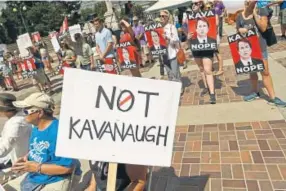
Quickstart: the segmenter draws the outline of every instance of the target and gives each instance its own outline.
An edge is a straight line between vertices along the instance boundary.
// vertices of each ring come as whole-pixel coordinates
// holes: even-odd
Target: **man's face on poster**
[[[130,60],[129,52],[125,49],[122,49],[122,55],[124,60]]]
[[[249,44],[250,43],[243,42],[239,42],[238,46],[238,50],[239,54],[242,59],[247,59],[251,58],[252,49],[251,48]]]
[[[208,23],[201,20],[200,19],[197,23],[197,26],[196,31],[199,37],[207,37],[207,36],[209,29]]]
[[[151,35],[152,39],[154,45],[159,46],[160,44],[160,40],[159,36],[157,32],[151,31]]]

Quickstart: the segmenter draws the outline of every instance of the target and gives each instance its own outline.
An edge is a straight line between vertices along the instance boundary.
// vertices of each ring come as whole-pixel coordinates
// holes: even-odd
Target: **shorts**
[[[35,71],[38,72],[34,75],[34,79],[35,79],[37,83],[44,84],[50,83],[49,82],[49,80],[44,71],[44,69],[40,68]]]
[[[192,51],[192,54],[194,58],[202,58],[200,59],[204,58],[208,58],[212,59],[214,56],[215,50],[208,50],[206,51]]]
[[[268,60],[268,54],[267,50],[262,52],[262,56],[264,60]]]
[[[49,57],[47,56],[43,57],[42,58],[43,61],[48,61],[49,59]]]

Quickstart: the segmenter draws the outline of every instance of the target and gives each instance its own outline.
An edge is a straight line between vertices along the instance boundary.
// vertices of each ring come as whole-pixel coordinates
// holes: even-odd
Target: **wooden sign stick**
[[[117,170],[117,168],[118,164],[116,163],[109,163],[108,172],[107,187],[107,191],[115,191],[116,187]]]

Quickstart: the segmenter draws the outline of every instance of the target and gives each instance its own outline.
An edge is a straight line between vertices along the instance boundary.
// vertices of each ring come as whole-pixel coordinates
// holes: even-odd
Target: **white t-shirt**
[[[18,112],[18,113],[7,121],[4,126],[1,134],[0,143],[0,161],[3,163],[8,162],[9,159],[11,159],[13,165],[14,164],[18,158],[25,156],[28,152],[29,144],[29,140],[32,128],[32,126],[25,122],[24,114],[22,112]]]
[[[168,48],[168,57],[169,59],[173,59],[176,58],[178,50],[177,49],[179,41],[178,33],[176,28],[175,26],[171,24],[167,24],[166,26],[165,24],[164,30],[165,34],[168,39],[170,39],[170,41],[167,50]]]

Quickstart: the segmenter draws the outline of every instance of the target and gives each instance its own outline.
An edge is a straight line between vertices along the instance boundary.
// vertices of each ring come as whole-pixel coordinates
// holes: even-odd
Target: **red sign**
[[[105,57],[104,62],[100,60],[97,60],[97,67],[100,72],[112,74],[118,74],[117,65],[115,58],[106,58]]]
[[[200,12],[195,12],[188,14],[188,31],[193,34],[191,41],[191,50],[194,51],[198,51],[213,50],[217,49],[217,39],[216,41],[217,35],[216,17],[213,9],[208,11]]]
[[[36,70],[35,62],[33,58],[28,58],[30,59],[25,59],[23,63],[22,64],[22,71],[32,71]]]
[[[133,46],[132,47],[130,42],[126,42],[124,43],[120,43],[117,49],[117,53],[119,58],[120,67],[123,69],[134,69],[138,67],[136,60],[135,53],[136,49],[137,51],[136,47]]]
[[[32,33],[32,38],[33,42],[37,42],[36,43],[40,41],[41,39],[40,33],[39,32],[36,32]]]
[[[152,55],[162,55],[167,54],[167,47],[166,42],[164,36],[165,36],[165,32],[163,26],[159,23],[155,23],[157,24],[153,24],[146,26],[145,27],[145,37],[147,40],[148,46],[150,49]]]
[[[64,72],[65,68],[70,68],[71,67],[68,63],[64,61],[61,65],[58,66],[58,73],[62,75],[64,75]]]
[[[53,37],[57,37],[58,33],[55,31],[49,33],[49,38],[52,39]]]
[[[235,65],[236,73],[239,74],[251,73],[256,72],[260,72],[264,70],[264,67],[262,54],[258,37],[256,31],[253,29],[249,29],[247,33],[243,36],[239,34],[235,34],[228,37],[228,39],[233,59]]]
[[[35,73],[36,75],[36,67],[34,58],[29,58],[27,59],[26,59],[22,62],[20,63],[22,71],[22,76],[24,79],[27,78],[32,77]]]

